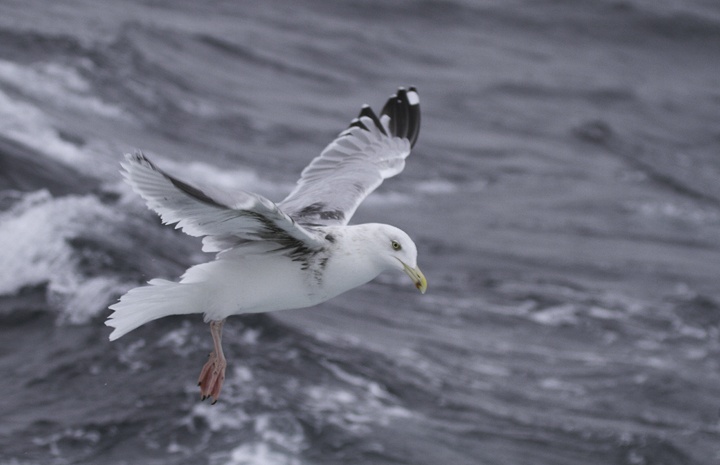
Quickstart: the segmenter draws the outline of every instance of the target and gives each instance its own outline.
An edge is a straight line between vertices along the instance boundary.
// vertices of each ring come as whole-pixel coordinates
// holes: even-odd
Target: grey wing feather
[[[419,134],[420,120],[419,99],[416,88],[410,87],[407,91],[402,88],[388,100],[378,118],[368,105],[364,105],[358,117],[304,169],[295,189],[278,205],[297,222],[306,225],[346,225],[361,202],[387,178],[394,176],[402,171],[407,157]]]
[[[136,192],[145,200],[148,207],[158,213],[165,224],[177,223],[176,228],[181,228],[187,235],[203,237],[203,252],[218,252],[249,241],[270,241],[278,244],[277,250],[287,251],[291,255],[320,249],[323,245],[322,237],[316,232],[299,225],[272,202],[262,196],[244,191],[228,192],[207,188],[199,189],[169,175],[158,168],[139,151],[134,154],[126,154],[126,162],[122,163],[123,175]]]

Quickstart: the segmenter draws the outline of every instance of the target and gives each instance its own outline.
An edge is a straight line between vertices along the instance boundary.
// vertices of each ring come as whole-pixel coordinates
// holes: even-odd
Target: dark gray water
[[[3,0],[0,9],[0,465],[129,464],[295,465],[300,464],[629,464],[707,464],[720,463],[720,5],[715,1],[525,1],[259,2]],[[225,328],[228,379],[218,404],[200,403],[196,379],[213,343],[200,315],[155,321],[110,344],[107,306],[126,290],[154,277],[177,278],[188,265],[212,258],[201,253],[199,242],[161,224],[118,175],[123,152],[141,148],[162,166],[185,179],[251,190],[279,202],[291,189],[301,170],[368,103],[378,109],[399,85],[419,88],[423,117],[420,138],[402,174],[388,181],[360,207],[353,222],[388,222],[404,229],[415,239],[430,289],[423,297],[402,274],[384,274],[371,283],[312,309],[231,318]]]

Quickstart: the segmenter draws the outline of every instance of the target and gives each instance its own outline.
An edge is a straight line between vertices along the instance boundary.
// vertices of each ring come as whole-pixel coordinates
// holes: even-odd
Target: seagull
[[[132,289],[109,307],[113,312],[104,324],[114,328],[109,337],[112,341],[148,322],[165,316],[201,313],[210,327],[214,348],[199,377],[202,400],[212,397],[213,404],[218,400],[225,377],[226,361],[221,345],[222,329],[227,316],[310,307],[370,281],[387,269],[404,271],[424,295],[428,283],[417,265],[417,248],[409,236],[394,226],[374,223],[349,225],[349,220],[362,201],[386,179],[400,173],[418,137],[420,124],[419,95],[414,87],[400,89],[389,98],[378,117],[368,105],[363,106],[358,117],[303,170],[295,188],[285,199],[277,204],[260,195],[240,190],[230,191],[187,183],[161,170],[142,153],[126,154],[122,173],[125,179],[145,201],[148,208],[159,214],[164,224],[173,224],[190,236],[202,237],[203,252],[217,252],[215,260],[193,266],[185,271],[178,282],[152,278],[145,286]]]

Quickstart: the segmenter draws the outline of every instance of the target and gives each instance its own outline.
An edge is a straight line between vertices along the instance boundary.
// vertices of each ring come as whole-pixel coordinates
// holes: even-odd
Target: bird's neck
[[[365,225],[345,226],[341,229],[329,231],[336,241],[329,246],[330,256],[327,262],[323,286],[328,294],[329,298],[371,281],[387,268],[375,259],[374,247],[369,241]]]

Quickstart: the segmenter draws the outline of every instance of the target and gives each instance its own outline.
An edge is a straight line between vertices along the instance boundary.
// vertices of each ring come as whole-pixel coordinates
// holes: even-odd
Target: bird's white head
[[[417,264],[417,247],[410,237],[403,231],[393,226],[382,224],[368,224],[367,227],[372,231],[371,238],[372,249],[374,259],[379,262],[379,265],[386,269],[396,269],[405,272],[413,281],[418,289],[424,294],[427,288],[427,281]]]

